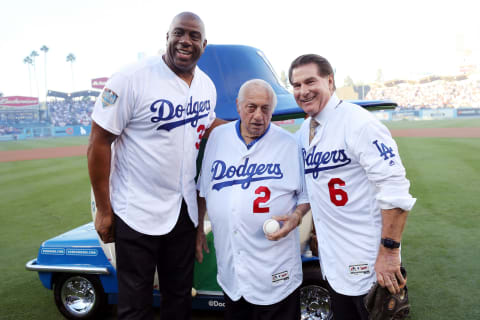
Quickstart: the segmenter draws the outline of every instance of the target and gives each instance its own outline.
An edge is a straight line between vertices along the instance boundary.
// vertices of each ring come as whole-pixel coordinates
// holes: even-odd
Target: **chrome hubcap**
[[[96,299],[95,291],[93,286],[91,282],[87,279],[83,277],[79,276],[75,276],[65,281],[61,289],[61,296],[62,302],[66,309],[73,314],[78,315],[82,315],[86,314],[91,311],[95,303]]]
[[[325,320],[330,319],[332,315],[331,310],[331,299],[328,291],[320,286],[312,285],[303,287],[300,291],[301,301],[301,320]]]

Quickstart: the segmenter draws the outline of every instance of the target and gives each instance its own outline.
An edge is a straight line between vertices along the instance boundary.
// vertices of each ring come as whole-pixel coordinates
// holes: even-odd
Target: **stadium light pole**
[[[48,89],[47,82],[47,53],[49,50],[49,48],[45,45],[44,45],[39,49],[44,52],[44,75],[45,81],[44,79],[45,93],[45,99],[47,96]]]
[[[32,96],[32,92],[31,75],[31,69],[30,67],[32,63],[32,58],[31,60],[30,56],[28,56],[23,59],[24,64],[27,64],[29,73],[29,82],[30,92],[30,96]]]
[[[49,48],[45,45],[43,45],[40,49],[43,53],[44,51],[44,74],[45,80],[44,78],[45,96],[46,115],[46,118],[49,119],[49,107],[47,103],[48,90],[47,81],[47,53],[49,50]]]
[[[70,62],[71,66],[72,80],[72,93],[74,90],[74,79],[73,64],[76,60],[76,58],[74,54],[73,53],[69,53],[66,58],[67,63],[68,62]]]
[[[34,69],[34,74],[36,86],[37,99],[39,96],[38,78],[37,76],[36,69],[35,58],[39,56],[38,52],[34,50],[33,50],[30,55],[30,56],[32,59],[33,71]]]

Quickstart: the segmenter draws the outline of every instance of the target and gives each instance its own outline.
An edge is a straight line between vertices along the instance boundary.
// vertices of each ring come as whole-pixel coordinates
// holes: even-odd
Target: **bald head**
[[[196,14],[192,12],[181,12],[174,17],[170,25],[169,32],[177,25],[179,21],[183,21],[188,20],[197,22],[201,30],[204,40],[206,37],[204,24],[201,18]]]

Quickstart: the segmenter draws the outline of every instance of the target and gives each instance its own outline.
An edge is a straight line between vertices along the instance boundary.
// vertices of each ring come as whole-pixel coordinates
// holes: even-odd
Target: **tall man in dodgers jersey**
[[[115,241],[119,295],[118,302],[118,319],[154,319],[152,310],[154,273],[157,266],[162,300],[161,319],[190,319],[196,230],[198,218],[195,181],[196,163],[200,140],[207,129],[218,123],[215,118],[216,91],[212,81],[196,64],[207,44],[203,21],[194,13],[184,12],[174,17],[167,35],[167,49],[164,55],[145,59],[116,73],[108,80],[102,95],[97,101],[92,116],[92,129],[88,150],[88,167],[97,207],[95,227],[102,240],[107,243]]]
[[[205,211],[205,201],[212,227],[218,267],[217,281],[225,293],[226,305],[226,319],[253,320],[283,319],[287,320],[300,319],[300,301],[298,288],[302,282],[302,272],[298,226],[302,217],[309,209],[307,197],[303,190],[302,161],[299,155],[297,142],[293,135],[270,122],[276,102],[276,95],[268,83],[258,78],[243,84],[239,91],[237,104],[240,120],[216,128],[209,137],[205,151],[198,186],[200,195],[199,206],[199,218],[202,222]],[[272,217],[284,224],[280,230],[266,236],[262,227],[265,221]],[[203,230],[199,228],[197,238],[197,259],[201,262],[206,243]]]
[[[361,107],[341,100],[336,96],[333,70],[329,62],[321,56],[311,54],[298,57],[290,64],[289,77],[297,103],[310,117],[302,125],[298,133],[299,142],[304,159],[306,184],[318,240],[319,255],[322,272],[331,287],[333,299],[333,311],[335,320],[350,319],[368,319],[368,313],[363,303],[363,298],[376,280],[393,293],[399,292],[399,287],[406,282],[400,271],[400,243],[407,216],[416,201],[409,193],[409,184],[396,144],[387,128],[372,115]]]

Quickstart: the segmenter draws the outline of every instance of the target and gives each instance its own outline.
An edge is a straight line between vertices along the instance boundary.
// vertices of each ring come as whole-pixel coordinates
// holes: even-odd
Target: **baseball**
[[[270,234],[275,232],[279,230],[280,229],[280,225],[279,222],[273,219],[269,219],[265,221],[263,225],[263,230],[265,234]]]

